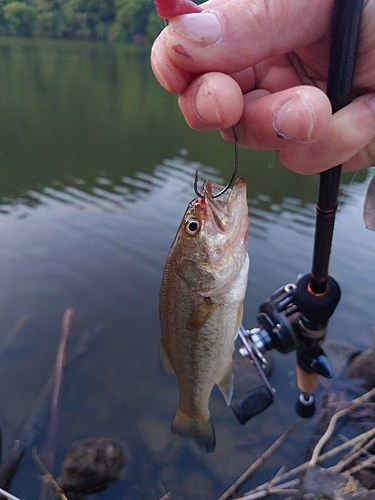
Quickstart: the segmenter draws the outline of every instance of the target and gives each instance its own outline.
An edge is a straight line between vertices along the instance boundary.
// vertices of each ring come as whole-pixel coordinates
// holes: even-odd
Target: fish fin
[[[232,363],[230,363],[225,371],[225,372],[222,377],[217,383],[218,386],[223,395],[228,406],[229,406],[232,398],[233,392],[234,383],[233,382],[233,376]]]
[[[236,324],[235,329],[235,335],[234,339],[235,341],[238,335],[238,332],[242,324],[243,314],[243,303],[242,301],[239,305],[237,312]]]
[[[159,357],[160,361],[160,365],[163,372],[166,375],[174,374],[174,370],[166,353],[162,344],[160,344]]]
[[[218,306],[212,302],[210,297],[206,297],[199,306],[194,309],[191,313],[188,319],[186,326],[187,330],[197,330],[203,327],[206,322],[211,315],[215,310]]]
[[[171,425],[171,430],[182,437],[191,438],[195,440],[201,450],[205,451],[208,453],[213,452],[216,446],[216,438],[214,428],[210,417],[206,420],[200,419],[194,419],[188,416],[178,409]]]
[[[211,289],[215,282],[215,278],[213,274],[200,267],[193,261],[188,259],[184,259],[178,269],[177,273],[183,280],[189,288],[190,290],[197,291],[201,290],[202,283],[205,283],[205,289]]]

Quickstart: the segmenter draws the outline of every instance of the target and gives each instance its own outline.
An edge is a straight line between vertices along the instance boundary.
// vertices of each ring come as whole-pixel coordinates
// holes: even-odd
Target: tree
[[[29,37],[33,35],[36,12],[36,8],[22,1],[14,1],[7,4],[3,7],[3,16],[6,23],[6,28],[8,33],[13,36]]]
[[[106,40],[139,44],[153,40],[163,27],[163,23],[156,14],[153,0],[0,0],[0,35],[27,36],[98,40]]]
[[[115,17],[115,7],[114,0],[69,0],[65,5],[64,9],[67,21],[68,29],[74,37],[96,39],[106,39],[108,27]]]
[[[152,0],[116,0],[116,18],[114,23],[111,27],[109,33],[109,38],[113,41],[130,42],[141,37],[144,38],[146,34],[150,15],[154,10],[154,5]]]

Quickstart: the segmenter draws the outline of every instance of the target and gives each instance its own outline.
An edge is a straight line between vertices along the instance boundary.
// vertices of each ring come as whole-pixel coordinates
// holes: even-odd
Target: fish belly
[[[242,318],[242,305],[246,289],[249,264],[248,255],[237,278],[228,288],[223,288],[218,295],[203,299],[189,289],[183,281],[175,274],[166,272],[166,278],[169,282],[162,286],[160,307],[162,332],[160,354],[162,365],[166,373],[175,372],[179,384],[180,400],[176,416],[172,424],[172,430],[181,436],[195,439],[200,447],[212,452],[216,443],[214,429],[210,419],[209,400],[214,384],[218,385],[229,405],[233,390],[232,359],[234,344]],[[207,315],[201,313],[202,307],[208,311]]]

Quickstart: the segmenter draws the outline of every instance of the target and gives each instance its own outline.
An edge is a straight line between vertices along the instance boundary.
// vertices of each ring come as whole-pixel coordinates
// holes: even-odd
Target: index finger
[[[177,67],[193,73],[199,74],[211,71],[217,71],[229,74],[241,71],[271,56],[283,54],[313,43],[325,36],[329,35],[330,22],[333,2],[325,0],[257,0],[216,2],[211,0],[203,4],[203,12],[182,15],[172,18],[163,35],[166,52]]]

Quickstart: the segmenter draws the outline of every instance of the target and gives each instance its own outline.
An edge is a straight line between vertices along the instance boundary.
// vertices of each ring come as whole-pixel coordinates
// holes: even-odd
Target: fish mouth
[[[246,190],[246,182],[240,177],[236,182],[233,188],[229,189],[221,196],[215,198],[215,191],[218,192],[224,188],[217,183],[210,181],[205,181],[201,194],[204,201],[204,223],[206,234],[213,236],[228,232],[229,226],[235,225],[243,219],[248,219],[248,212]]]

